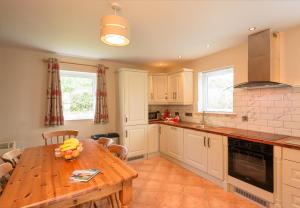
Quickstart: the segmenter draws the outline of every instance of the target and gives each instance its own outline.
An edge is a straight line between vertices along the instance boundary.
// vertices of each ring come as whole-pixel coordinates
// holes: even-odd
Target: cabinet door
[[[207,141],[205,141],[206,133],[197,131],[189,130],[184,129],[184,161],[188,164],[192,166],[205,172],[207,172],[207,164],[208,160],[207,155],[208,148],[207,147]]]
[[[168,140],[167,138],[168,144],[168,155],[179,160],[183,160],[183,128],[179,128],[171,126],[170,128],[169,126]]]
[[[168,87],[169,97],[168,95],[169,102],[174,103],[183,102],[183,90],[184,86],[183,79],[183,73],[180,72],[180,73],[173,74],[168,77]]]
[[[160,125],[160,152],[165,153],[163,154],[168,154],[168,139],[167,141],[168,137],[168,132],[169,126],[164,125]]]
[[[172,74],[174,75],[169,75],[168,78],[168,101],[171,103],[175,103],[176,101],[175,97],[175,93],[177,89],[178,83],[178,79],[176,74]]]
[[[147,137],[147,125],[138,125],[136,126],[130,126],[125,128],[125,146],[127,146],[129,153],[128,152],[128,157],[129,157],[146,154],[146,149],[147,149],[146,145]]]
[[[299,208],[300,206],[300,189],[295,188],[284,184],[283,187],[283,197],[282,195],[283,203],[283,208]]]
[[[222,180],[223,180],[223,166],[224,162],[223,151],[223,137],[219,135],[209,134],[207,134],[208,139],[207,143],[208,153],[208,173],[213,176]]]
[[[125,77],[125,82],[124,86],[125,100],[124,98],[125,104],[125,125],[132,125],[147,124],[148,122],[148,78],[146,73],[140,72],[126,72]]]
[[[154,76],[150,75],[148,77],[148,99],[149,103],[153,103],[154,98],[153,87],[153,77]]]
[[[159,125],[157,124],[151,124],[149,125],[148,126],[148,153],[158,152],[159,150]]]
[[[168,80],[167,75],[155,75],[152,77],[153,83],[153,97],[154,103],[161,104],[159,103],[163,104],[167,102],[168,93],[167,95],[168,87]]]

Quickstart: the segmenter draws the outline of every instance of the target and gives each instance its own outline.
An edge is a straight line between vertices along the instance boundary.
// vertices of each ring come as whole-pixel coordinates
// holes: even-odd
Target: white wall
[[[45,131],[52,131],[58,129],[76,129],[80,132],[79,137],[83,138],[88,137],[92,134],[97,133],[113,132],[118,130],[117,123],[117,110],[116,81],[115,70],[121,67],[134,67],[124,64],[102,61],[100,62],[109,67],[107,75],[108,104],[109,118],[109,123],[104,125],[95,124],[90,120],[66,121],[64,126],[57,128],[50,127],[45,129],[44,124],[44,119],[46,107],[47,68],[46,64],[42,62],[43,58],[56,57],[60,60],[90,64],[94,65],[100,63],[99,61],[59,56],[55,54],[33,50],[12,47],[0,46],[0,135],[0,139],[9,138],[16,140],[18,146],[25,147],[39,145],[43,144],[41,133]],[[65,65],[61,64],[61,68],[75,70],[96,72],[96,68],[90,67],[82,67],[71,65]]]

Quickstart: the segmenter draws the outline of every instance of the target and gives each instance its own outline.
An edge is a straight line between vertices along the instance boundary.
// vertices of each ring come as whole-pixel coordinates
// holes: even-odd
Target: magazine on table
[[[81,170],[77,170],[73,171],[72,176],[71,174],[70,180],[73,182],[87,182],[99,173],[101,172],[100,170],[96,169],[85,169]]]

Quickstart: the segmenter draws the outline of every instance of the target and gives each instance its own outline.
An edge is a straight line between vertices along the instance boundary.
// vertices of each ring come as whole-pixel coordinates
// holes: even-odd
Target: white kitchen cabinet
[[[283,198],[282,205],[283,203],[283,208],[299,208],[300,206],[300,193],[299,189],[295,188],[291,186],[285,185],[283,185]]]
[[[299,208],[300,206],[300,151],[295,149],[283,148],[283,152],[282,153],[283,157],[282,166],[283,171],[282,174],[283,184],[282,182],[283,192],[282,198],[283,204],[283,208]]]
[[[147,125],[138,125],[134,126],[129,126],[125,127],[125,145],[128,149],[128,157],[132,157],[146,154],[147,148]]]
[[[149,104],[152,104],[154,101],[153,84],[153,77],[154,76],[150,75],[148,77],[148,100]]]
[[[167,132],[168,130],[168,134],[167,143],[168,149],[167,154],[170,156],[179,160],[183,160],[183,129],[181,128],[170,126],[169,125]]]
[[[120,140],[121,144],[125,145],[129,150],[128,157],[143,155],[147,153],[148,117],[148,72],[143,70],[130,69],[126,68],[118,69],[119,98],[119,116],[120,136]]]
[[[148,124],[148,74],[143,71],[135,70],[136,71],[124,70],[119,72],[120,80],[120,88],[121,94],[123,91],[123,99],[120,100],[121,104],[121,108],[124,108],[124,113],[123,117],[125,121],[125,125],[133,125]]]
[[[159,152],[159,128],[160,128],[159,124],[149,124],[148,127],[148,153],[152,153]]]
[[[184,129],[184,162],[190,165],[195,168],[208,173],[208,174],[220,179],[223,180],[224,176],[224,172],[223,170],[224,166],[223,159],[223,137],[219,135],[211,134],[199,131],[190,130]]]
[[[157,104],[166,104],[185,105],[189,105],[193,104],[193,70],[189,69],[182,69],[173,73],[165,74],[153,74],[149,76],[149,81],[151,81],[149,88],[150,93],[149,95],[150,99],[149,103],[154,105]]]
[[[160,74],[156,75],[152,75],[152,84],[153,92],[152,96],[153,98],[152,103],[157,104],[167,104],[168,98],[168,76],[165,74]]]
[[[207,156],[208,149],[207,149],[205,141],[206,133],[198,131],[188,130],[184,129],[184,162],[192,166],[205,172],[207,171],[207,165],[208,161]]]
[[[223,137],[219,135],[211,134],[207,134],[207,138],[208,160],[208,173],[213,176],[220,179],[223,179],[224,172],[223,159]]]
[[[160,125],[160,152],[165,153],[163,154],[168,154],[168,138],[169,126],[164,125]]]

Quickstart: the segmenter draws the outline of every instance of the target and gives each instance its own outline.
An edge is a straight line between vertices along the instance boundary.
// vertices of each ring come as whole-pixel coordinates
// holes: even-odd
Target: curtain
[[[102,65],[98,65],[97,76],[97,83],[96,102],[96,109],[94,121],[96,123],[107,123],[108,121],[108,116],[107,99],[106,80],[106,70],[108,69],[106,66]]]
[[[45,126],[57,126],[64,125],[64,121],[62,103],[62,97],[60,81],[59,65],[57,59],[54,59],[50,58],[48,64],[48,78],[47,99],[47,109],[45,119]]]

